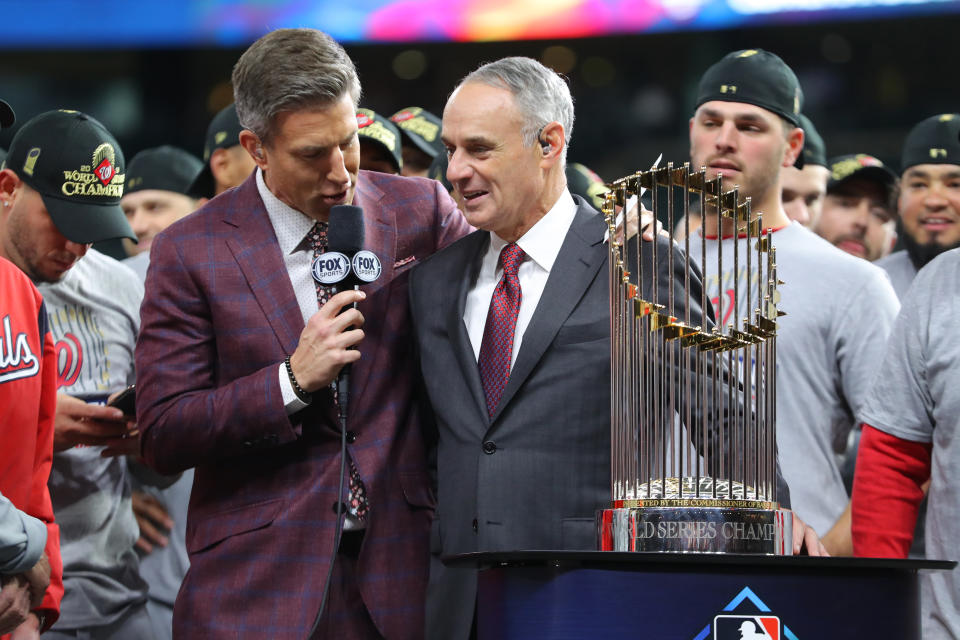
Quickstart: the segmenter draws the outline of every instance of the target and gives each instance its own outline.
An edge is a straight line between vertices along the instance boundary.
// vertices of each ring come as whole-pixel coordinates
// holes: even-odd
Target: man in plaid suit
[[[191,565],[174,608],[174,635],[179,638],[422,638],[432,496],[427,475],[407,299],[408,270],[470,229],[438,182],[359,171],[356,110],[361,88],[352,63],[339,45],[318,30],[294,29],[272,32],[249,47],[232,75],[238,114],[244,129],[238,139],[259,167],[244,184],[219,196],[154,239],[137,350],[138,410],[145,460],[164,474],[197,467],[186,533]],[[379,279],[356,290],[334,294],[311,279],[311,261],[322,248],[331,206],[351,203],[364,208],[365,248],[376,253],[384,267]],[[337,398],[330,387],[345,363],[352,363],[345,472],[341,475]],[[344,505],[358,506],[344,517],[342,541],[335,547],[336,520]],[[329,589],[324,589],[331,557],[335,557]],[[325,591],[329,591],[323,615],[315,623]]]

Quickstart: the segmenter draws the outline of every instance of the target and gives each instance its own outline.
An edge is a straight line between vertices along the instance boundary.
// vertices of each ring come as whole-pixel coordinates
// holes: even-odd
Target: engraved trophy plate
[[[704,171],[670,165],[621,178],[612,184],[603,209],[609,227],[611,331],[611,506],[597,513],[598,545],[601,550],[628,551],[789,554],[792,547],[792,513],[779,507],[776,494],[775,393],[776,328],[779,318],[775,251],[765,234],[760,213],[752,213],[749,198],[741,198],[737,188],[725,192],[721,176],[709,181]],[[728,320],[724,327],[708,321],[706,287],[699,287],[697,300],[689,297],[693,265],[690,255],[690,215],[715,215],[747,242],[733,242],[732,255],[724,256],[722,240],[705,239],[697,260],[703,280],[724,273],[724,261],[738,273],[746,269],[746,287],[733,280],[733,301],[745,300],[750,316],[739,318],[730,301],[717,300],[714,317]],[[684,220],[683,254],[668,251],[656,243],[649,243],[652,260],[645,260],[639,248],[639,234],[631,235],[622,212],[632,197],[650,191],[653,211],[665,211],[672,246],[676,221]],[[669,260],[669,285],[657,286],[657,261]],[[707,265],[706,242],[717,242],[717,260]],[[703,319],[691,317],[691,306],[705,310]]]

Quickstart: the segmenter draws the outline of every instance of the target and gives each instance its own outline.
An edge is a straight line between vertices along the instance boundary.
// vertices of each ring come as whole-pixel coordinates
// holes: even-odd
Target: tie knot
[[[307,234],[307,238],[309,245],[314,252],[315,256],[326,251],[327,247],[327,235],[328,223],[317,221]]]
[[[509,243],[502,248],[500,257],[505,275],[516,276],[520,265],[523,261],[525,257],[524,251],[515,243]]]

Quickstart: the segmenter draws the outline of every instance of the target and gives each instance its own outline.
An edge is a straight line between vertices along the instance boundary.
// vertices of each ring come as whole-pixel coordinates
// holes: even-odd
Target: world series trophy
[[[792,515],[777,503],[776,462],[776,397],[775,376],[778,286],[775,249],[763,231],[762,215],[752,213],[749,198],[741,198],[737,188],[725,191],[720,177],[707,179],[705,170],[692,171],[687,163],[678,169],[671,164],[615,180],[603,206],[609,232],[611,352],[611,506],[597,513],[599,549],[612,551],[789,554],[792,548]],[[625,212],[632,197],[650,191],[654,213],[664,208],[672,247],[676,222],[682,217],[686,233],[679,253],[657,256],[657,242],[649,243],[652,260],[642,258],[640,235],[628,233]],[[691,214],[731,220],[739,238],[746,238],[745,251],[737,240],[725,255],[721,232],[715,240],[704,237],[699,256],[690,257]],[[714,303],[716,323],[706,321],[709,304],[705,286],[697,289],[699,299],[691,299],[691,276],[697,268],[698,261],[703,281],[745,272],[746,278],[732,277],[733,302],[724,299],[727,283]],[[669,260],[669,283],[658,283],[657,260]],[[690,307],[703,309],[703,322],[694,326]]]

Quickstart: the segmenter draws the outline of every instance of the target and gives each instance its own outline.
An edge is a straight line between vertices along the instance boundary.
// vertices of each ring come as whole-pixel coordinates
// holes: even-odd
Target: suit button
[[[340,513],[347,513],[348,509],[346,504],[341,502],[334,502],[332,505],[332,510],[334,513],[338,513],[338,509]]]
[[[478,521],[477,519],[473,519],[472,524],[472,529],[475,534],[478,530]]]
[[[355,442],[357,438],[357,435],[352,431],[347,431],[346,436],[346,442],[351,444]]]
[[[497,445],[492,441],[487,441],[483,443],[482,448],[483,452],[489,455],[494,453],[497,449]]]

